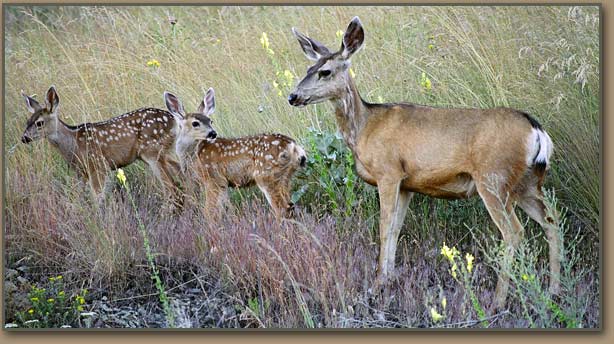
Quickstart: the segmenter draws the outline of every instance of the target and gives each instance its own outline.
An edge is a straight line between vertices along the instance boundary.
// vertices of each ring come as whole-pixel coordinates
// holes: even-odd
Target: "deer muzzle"
[[[209,132],[207,136],[207,139],[214,139],[218,136],[217,135],[216,131],[213,130]]]
[[[21,139],[22,143],[26,144],[32,142],[33,140],[29,136],[25,135],[23,135]]]

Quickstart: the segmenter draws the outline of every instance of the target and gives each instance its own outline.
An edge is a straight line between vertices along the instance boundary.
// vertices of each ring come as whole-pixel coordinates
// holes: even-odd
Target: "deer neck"
[[[345,88],[340,96],[333,100],[337,123],[344,140],[351,150],[355,153],[356,144],[360,133],[367,121],[368,117],[368,111],[359,93],[353,80],[346,70],[345,75],[346,81]]]
[[[76,158],[78,148],[77,141],[77,128],[69,126],[60,119],[56,119],[53,130],[47,137],[49,142],[58,149],[65,159],[71,162]]]
[[[201,141],[197,140],[189,139],[185,139],[179,134],[176,139],[175,150],[181,166],[181,170],[185,171],[189,162],[193,160],[197,153],[197,147]]]

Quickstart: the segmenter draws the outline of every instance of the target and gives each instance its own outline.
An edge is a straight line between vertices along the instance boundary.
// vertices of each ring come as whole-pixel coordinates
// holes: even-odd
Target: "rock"
[[[5,281],[4,287],[4,291],[8,294],[10,294],[14,292],[18,289],[16,285],[13,283],[9,281]]]
[[[11,269],[7,269],[6,271],[5,278],[7,279],[11,279],[17,276],[18,274],[17,270]]]

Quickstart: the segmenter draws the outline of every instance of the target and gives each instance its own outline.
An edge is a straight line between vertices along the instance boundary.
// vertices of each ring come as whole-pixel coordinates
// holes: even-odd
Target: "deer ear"
[[[199,113],[200,113],[204,114],[206,110],[205,107],[206,107],[204,102],[204,98],[199,105],[199,107],[198,107],[196,112]]]
[[[20,94],[24,97],[28,111],[33,114],[38,111],[42,109],[42,108],[38,102],[33,98],[25,94],[25,93],[22,89]]]
[[[175,117],[179,119],[183,119],[184,117],[185,112],[183,108],[183,106],[181,102],[176,96],[169,92],[165,91],[164,94],[164,99],[167,107],[170,113]]]
[[[59,104],[59,98],[56,91],[55,86],[52,85],[48,90],[46,94],[46,100],[47,110],[53,115],[57,115],[57,112]]]
[[[346,59],[358,51],[363,46],[364,40],[364,32],[361,21],[358,17],[354,17],[349,24],[343,37],[341,49],[342,51],[342,57]]]
[[[203,113],[209,116],[212,115],[215,110],[215,93],[213,88],[209,88],[206,93],[203,100],[204,107],[204,111],[201,113]]]
[[[311,60],[316,61],[320,59],[321,57],[330,55],[331,54],[329,50],[326,46],[319,42],[310,38],[296,30],[296,28],[292,28],[293,33],[297,39],[306,57]]]

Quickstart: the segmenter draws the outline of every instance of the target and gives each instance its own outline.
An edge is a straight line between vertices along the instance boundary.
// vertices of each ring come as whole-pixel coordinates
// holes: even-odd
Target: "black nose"
[[[290,105],[294,105],[298,97],[296,94],[293,93],[288,96],[288,101]]]
[[[217,133],[213,130],[207,135],[207,138],[213,139],[217,137]]]
[[[25,135],[21,138],[22,143],[28,143],[32,141],[33,140],[29,137]]]

